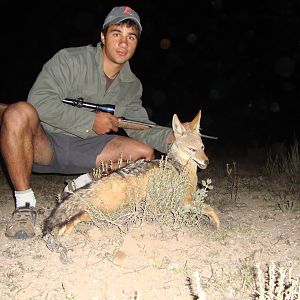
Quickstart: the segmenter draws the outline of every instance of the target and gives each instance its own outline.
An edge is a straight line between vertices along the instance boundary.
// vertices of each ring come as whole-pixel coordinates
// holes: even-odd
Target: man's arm
[[[129,137],[135,138],[149,145],[153,148],[163,153],[167,153],[169,144],[172,143],[172,128],[157,125],[152,128],[144,130],[139,130],[125,129],[125,130]],[[151,123],[148,116],[146,109],[142,106],[142,102],[140,98],[136,97],[126,106],[126,111],[124,115],[126,118],[139,121]]]
[[[46,63],[37,78],[28,96],[28,102],[32,104],[37,110],[41,121],[45,124],[61,130],[84,138],[92,134],[92,128],[94,123],[95,113],[88,110],[83,110],[63,104],[62,99],[66,98],[72,87],[72,80],[75,80],[77,70],[75,70],[74,66],[77,62],[72,61],[65,50],[59,52],[51,59]]]

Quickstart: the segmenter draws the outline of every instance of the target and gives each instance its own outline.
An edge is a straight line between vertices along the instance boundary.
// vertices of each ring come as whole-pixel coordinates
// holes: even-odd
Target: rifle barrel
[[[115,105],[109,104],[97,104],[84,101],[80,97],[79,99],[75,99],[65,98],[67,99],[63,99],[62,102],[79,108],[85,108],[92,109],[96,111],[107,112],[113,114],[114,114],[115,110]]]

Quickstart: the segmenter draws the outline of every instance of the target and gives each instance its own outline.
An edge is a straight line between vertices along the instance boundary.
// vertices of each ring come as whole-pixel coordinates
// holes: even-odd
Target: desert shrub
[[[85,203],[86,208],[95,224],[99,226],[113,225],[119,227],[122,231],[126,228],[133,224],[138,224],[142,222],[157,222],[162,225],[167,225],[172,227],[173,229],[178,230],[183,227],[194,227],[199,228],[202,221],[202,216],[201,212],[204,201],[207,196],[209,191],[213,188],[211,179],[201,180],[201,186],[196,190],[192,205],[182,205],[184,196],[191,185],[186,168],[179,172],[169,163],[167,157],[163,157],[160,161],[159,170],[153,173],[150,177],[145,199],[141,202],[141,190],[139,189],[138,176],[135,190],[128,191],[129,205],[118,210],[117,212],[106,214],[98,210],[87,203]]]

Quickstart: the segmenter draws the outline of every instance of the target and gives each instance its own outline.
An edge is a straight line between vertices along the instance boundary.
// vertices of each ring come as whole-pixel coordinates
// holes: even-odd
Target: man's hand
[[[109,113],[103,112],[97,112],[96,114],[95,112],[95,117],[93,127],[93,131],[97,134],[105,134],[111,131],[117,132],[119,128],[114,125],[117,124],[119,118]]]

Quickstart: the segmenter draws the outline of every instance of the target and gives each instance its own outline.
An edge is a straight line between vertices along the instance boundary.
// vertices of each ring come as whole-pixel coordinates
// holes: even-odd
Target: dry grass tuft
[[[205,292],[202,287],[201,280],[201,276],[199,271],[197,270],[193,273],[193,277],[191,278],[189,277],[187,278],[188,282],[188,287],[189,285],[191,295],[193,300],[207,300],[207,296]]]
[[[262,271],[259,263],[257,266],[257,290],[255,294],[254,299],[263,300],[300,300],[300,278],[298,275],[296,279],[292,278],[292,266],[287,269],[281,266],[272,262],[268,267],[267,271]]]
[[[277,178],[286,180],[294,184],[299,183],[300,177],[300,163],[299,148],[299,144],[297,140],[295,140],[289,151],[284,155],[279,156],[279,155],[272,156],[270,150],[268,153],[265,168],[266,174],[273,178]]]
[[[239,183],[240,179],[237,173],[237,171],[236,162],[232,162],[232,164],[227,163],[226,166],[226,171],[228,183],[228,185],[230,192],[231,201],[233,201],[236,205],[237,203],[239,186]]]
[[[272,180],[276,180],[283,188],[283,190],[277,190],[275,194],[278,194],[279,200],[278,205],[281,210],[285,212],[295,210],[299,208],[300,202],[300,193],[299,189],[300,181],[300,163],[299,148],[299,144],[296,139],[294,143],[290,149],[285,155],[281,156],[276,155],[275,157],[269,153],[267,157],[265,168],[265,172]]]

